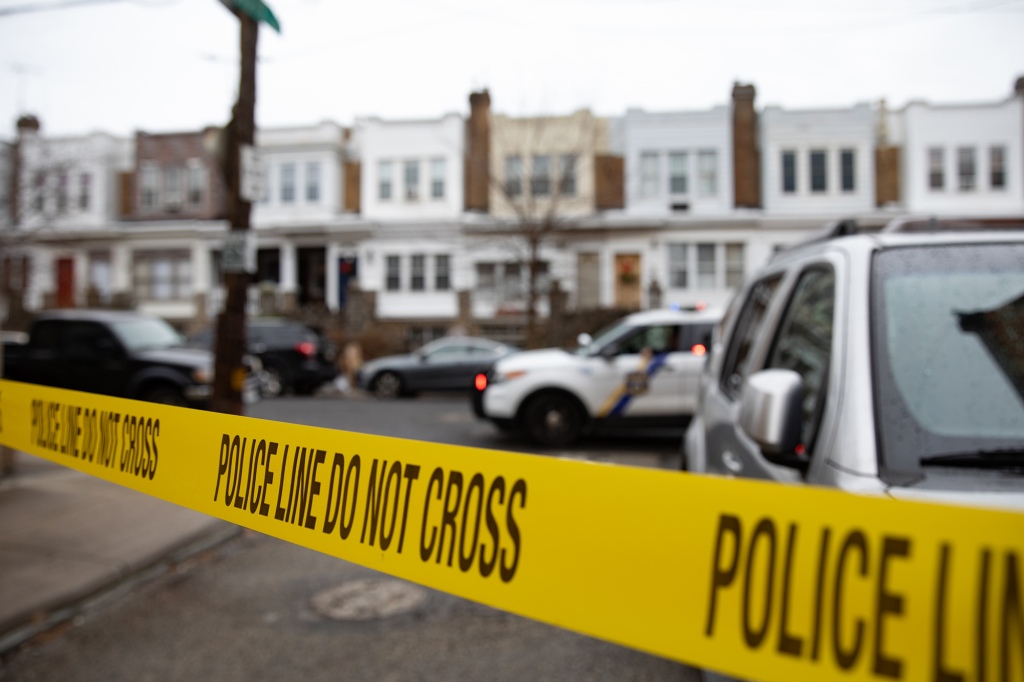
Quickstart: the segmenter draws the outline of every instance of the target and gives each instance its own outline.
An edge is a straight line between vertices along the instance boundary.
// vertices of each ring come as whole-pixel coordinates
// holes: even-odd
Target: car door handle
[[[743,462],[730,451],[724,451],[721,457],[724,465],[728,470],[738,475],[743,469]]]

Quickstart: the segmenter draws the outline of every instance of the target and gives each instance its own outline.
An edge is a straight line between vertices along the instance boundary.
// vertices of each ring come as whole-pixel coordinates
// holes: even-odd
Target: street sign
[[[240,168],[241,172],[240,185],[240,191],[242,199],[251,203],[259,202],[264,198],[267,188],[266,167],[260,150],[254,146],[242,144],[240,148]]]
[[[250,250],[250,232],[246,230],[229,230],[223,246],[221,268],[224,273],[242,273],[252,271],[249,255]]]
[[[275,16],[268,6],[260,0],[220,0],[223,4],[231,10],[237,9],[245,14],[258,23],[260,22],[267,23],[279,33],[281,33],[281,28],[279,23]]]

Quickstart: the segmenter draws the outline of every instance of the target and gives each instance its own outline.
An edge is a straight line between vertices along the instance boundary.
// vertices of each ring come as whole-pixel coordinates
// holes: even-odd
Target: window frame
[[[971,146],[961,146],[957,148],[957,183],[958,191],[963,192],[973,192],[977,190],[977,156],[975,147]]]
[[[928,181],[928,187],[929,191],[937,192],[945,190],[945,149],[942,147],[929,147],[926,152],[927,159]]]
[[[845,193],[852,193],[856,191],[856,149],[852,148],[844,148],[840,150],[840,190]]]
[[[826,149],[817,148],[808,150],[809,167],[808,165],[809,181],[809,189],[812,194],[823,194],[828,192],[828,153]]]
[[[295,162],[288,162],[280,164],[279,177],[279,202],[283,205],[296,203],[296,189],[297,171]]]
[[[797,194],[797,154],[796,150],[788,149],[780,151],[781,192],[784,194]]]

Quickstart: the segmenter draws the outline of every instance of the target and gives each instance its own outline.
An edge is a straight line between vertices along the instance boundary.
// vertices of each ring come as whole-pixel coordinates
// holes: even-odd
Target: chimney
[[[470,116],[467,122],[466,137],[465,191],[464,203],[467,211],[489,212],[490,140],[490,100],[489,93],[486,89],[480,92],[471,93],[469,98],[470,106]]]
[[[753,85],[742,85],[736,81],[732,91],[733,115],[733,155],[734,205],[738,208],[757,208],[761,206],[760,193],[760,169],[757,130],[758,122],[754,105],[756,90]]]
[[[11,150],[11,167],[9,193],[10,198],[8,207],[11,224],[15,226],[19,224],[21,217],[20,212],[22,173],[22,142],[26,137],[38,135],[41,128],[41,124],[37,116],[31,115],[23,115],[17,119],[16,126],[17,136]]]
[[[33,115],[23,115],[17,119],[16,127],[19,138],[30,132],[34,133],[38,133],[41,127],[41,123],[37,117]]]

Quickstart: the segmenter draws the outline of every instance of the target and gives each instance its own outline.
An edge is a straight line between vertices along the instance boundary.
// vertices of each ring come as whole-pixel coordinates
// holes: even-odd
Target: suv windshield
[[[1011,466],[1024,448],[1024,246],[1018,244],[991,244],[897,248],[880,252],[874,259],[872,276],[873,336],[876,383],[876,418],[880,427],[879,463],[883,478],[894,485],[921,478],[922,463],[991,466],[994,452]]]
[[[158,349],[180,346],[184,344],[184,339],[176,330],[167,323],[159,319],[137,319],[139,320],[119,321],[113,322],[111,326],[114,332],[123,345],[130,351],[136,351]]]

